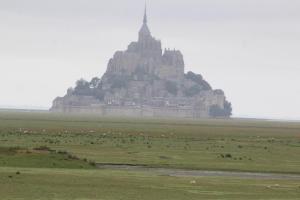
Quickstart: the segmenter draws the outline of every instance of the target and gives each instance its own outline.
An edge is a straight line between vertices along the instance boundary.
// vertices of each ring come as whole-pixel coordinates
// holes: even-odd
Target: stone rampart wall
[[[100,106],[70,106],[58,107],[51,109],[52,112],[75,113],[89,113],[98,114],[104,116],[110,116],[141,117],[160,117],[181,118],[209,118],[209,114],[206,109],[200,110],[195,110],[191,108],[183,108],[161,107],[145,107],[123,106],[105,106]]]

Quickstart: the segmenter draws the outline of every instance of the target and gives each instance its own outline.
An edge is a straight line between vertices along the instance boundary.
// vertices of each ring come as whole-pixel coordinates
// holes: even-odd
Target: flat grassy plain
[[[266,180],[208,177],[195,178],[189,177],[177,177],[161,176],[154,174],[133,172],[105,170],[48,169],[16,168],[0,168],[0,199],[11,200],[17,200],[21,199],[30,200],[36,199],[43,200],[55,199],[56,200],[103,200],[154,200],[158,199],[165,200],[188,200],[211,199],[229,200],[236,199],[250,200],[251,199],[261,199],[265,200],[270,199],[298,200],[300,192],[299,182],[287,180]],[[20,175],[16,175],[15,171],[20,171]]]
[[[145,165],[149,167],[156,167],[188,169],[236,171],[286,173],[300,174],[300,123],[290,122],[277,122],[253,120],[187,120],[104,118],[94,115],[62,115],[49,113],[0,112],[0,199],[139,199],[262,199],[300,199],[300,185],[299,180],[276,180],[221,177],[173,177],[141,172],[133,172],[118,170],[104,170],[96,169],[92,163]],[[46,147],[51,151],[37,151]]]
[[[57,150],[66,151],[79,157],[100,163],[131,164],[144,165],[155,167],[168,167],[188,169],[229,170],[243,171],[300,173],[300,123],[276,122],[250,120],[202,120],[198,121],[151,119],[116,119],[102,118],[95,116],[74,116],[40,113],[0,113],[0,147],[12,147],[33,148],[44,146]]]

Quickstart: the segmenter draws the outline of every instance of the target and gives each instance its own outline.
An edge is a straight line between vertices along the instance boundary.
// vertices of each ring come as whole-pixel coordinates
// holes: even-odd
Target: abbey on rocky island
[[[76,88],[69,88],[65,97],[58,97],[53,101],[53,105],[50,111],[56,112],[79,113],[95,113],[104,116],[161,117],[198,118],[211,118],[220,117],[227,118],[231,116],[232,109],[222,90],[213,90],[209,83],[205,81],[201,75],[191,72],[185,73],[185,66],[183,56],[181,52],[177,50],[170,50],[166,49],[162,51],[161,41],[157,40],[152,36],[147,24],[147,14],[145,9],[143,24],[139,32],[139,37],[137,42],[132,42],[126,51],[117,51],[109,61],[106,72],[101,79],[96,77],[89,82],[82,79],[76,82]]]

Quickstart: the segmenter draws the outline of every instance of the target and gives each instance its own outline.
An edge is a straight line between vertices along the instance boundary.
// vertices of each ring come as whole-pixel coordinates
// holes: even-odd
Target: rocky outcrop
[[[162,52],[161,43],[152,36],[147,24],[147,16],[145,15],[143,25],[139,33],[139,38],[137,42],[132,42],[128,47],[126,51],[117,51],[109,62],[105,73],[102,78],[94,78],[89,82],[82,80],[77,81],[75,89],[70,88],[65,96],[56,98],[50,111],[61,112],[93,112],[105,115],[149,116],[205,118],[212,117],[230,117],[232,109],[230,103],[226,101],[226,98],[222,90],[213,90],[209,83],[205,81],[201,75],[192,72],[184,73],[185,66],[183,56],[180,51],[166,49]]]

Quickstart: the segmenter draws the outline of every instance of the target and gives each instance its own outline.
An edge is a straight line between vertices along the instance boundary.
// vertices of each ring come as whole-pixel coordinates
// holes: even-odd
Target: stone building
[[[210,117],[230,117],[231,113],[231,104],[227,102],[223,90],[213,90],[209,84],[205,81],[201,75],[191,72],[185,73],[185,65],[182,53],[177,50],[162,49],[161,41],[154,38],[151,33],[147,21],[147,14],[145,9],[143,24],[139,32],[138,41],[130,43],[126,51],[118,51],[114,54],[113,58],[109,60],[106,72],[101,79],[96,77],[90,82],[82,80],[78,81],[76,87],[68,90],[67,94],[63,97],[58,97],[53,101],[53,105],[50,110],[54,112],[74,112],[97,113],[104,116],[136,116],[159,117],[209,118]]]

